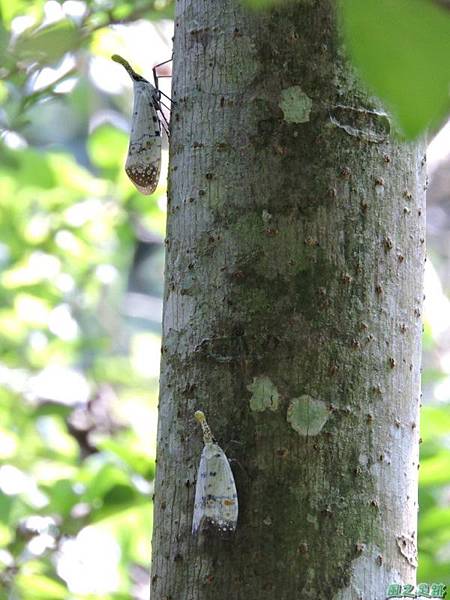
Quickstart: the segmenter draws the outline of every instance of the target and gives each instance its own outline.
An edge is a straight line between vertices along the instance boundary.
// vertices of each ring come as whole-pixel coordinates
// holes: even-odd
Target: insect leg
[[[160,119],[160,123],[162,126],[168,138],[169,136],[170,138],[169,129],[169,124],[166,118],[166,117],[161,109],[158,109],[161,118]]]
[[[173,104],[176,104],[175,101],[174,101],[168,96],[163,92],[161,91],[163,90],[158,89],[159,93],[165,97],[167,99]]]
[[[159,99],[159,104],[160,104],[166,108],[166,109],[170,111],[171,110],[170,107],[165,104],[160,100]]]

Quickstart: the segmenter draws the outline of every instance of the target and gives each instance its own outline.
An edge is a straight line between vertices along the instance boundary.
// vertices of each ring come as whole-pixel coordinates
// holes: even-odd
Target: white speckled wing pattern
[[[192,531],[193,535],[204,529],[210,529],[215,530],[219,533],[231,533],[235,531],[238,517],[238,503],[236,487],[232,471],[225,453],[218,444],[210,442],[205,444],[201,457],[197,477]]]
[[[161,137],[160,124],[157,112],[159,97],[157,89],[148,81],[133,80],[134,96],[133,113],[128,154],[125,166],[125,171],[138,190],[145,195],[151,195],[158,185],[161,162]]]

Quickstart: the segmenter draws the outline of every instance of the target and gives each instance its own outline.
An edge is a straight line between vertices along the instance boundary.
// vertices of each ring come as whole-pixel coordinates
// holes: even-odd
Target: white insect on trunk
[[[160,110],[160,91],[147,80],[135,72],[126,60],[117,55],[113,55],[112,59],[124,67],[133,81],[134,99],[133,113],[131,125],[130,140],[125,170],[130,179],[139,191],[146,195],[152,194],[158,185],[161,162],[161,136],[160,121],[158,117],[158,110]]]
[[[214,439],[203,412],[197,411],[195,415],[196,420],[201,424],[203,432],[204,446],[201,457],[197,477],[194,512],[191,532],[195,535],[198,531],[210,529],[222,533],[232,533],[236,529],[238,514],[238,503],[236,487],[232,471],[228,460],[224,452]]]

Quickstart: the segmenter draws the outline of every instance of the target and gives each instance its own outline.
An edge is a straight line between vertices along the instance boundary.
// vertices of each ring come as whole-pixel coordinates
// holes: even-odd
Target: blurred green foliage
[[[449,585],[450,581],[450,429],[450,409],[448,404],[441,404],[429,403],[422,408],[421,421],[421,436],[422,440],[420,466],[419,505],[419,558],[418,581],[435,582],[441,581]]]
[[[0,45],[2,54],[0,96],[0,598],[11,600],[113,599],[148,598],[155,441],[149,435],[155,432],[164,223],[164,181],[150,200],[138,194],[122,170],[128,143],[126,128],[132,101],[117,84],[111,93],[90,77],[96,60],[105,65],[112,50],[122,51],[127,35],[122,26],[142,18],[153,20],[172,17],[172,1],[82,1],[0,0]],[[149,275],[144,286],[140,280],[142,263]]]

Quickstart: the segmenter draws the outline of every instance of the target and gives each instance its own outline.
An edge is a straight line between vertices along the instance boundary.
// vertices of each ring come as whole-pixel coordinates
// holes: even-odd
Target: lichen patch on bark
[[[258,412],[262,412],[269,408],[272,411],[277,411],[279,404],[279,393],[276,387],[267,376],[262,376],[258,377],[254,377],[252,384],[248,384],[247,388],[252,394],[250,401],[250,407],[252,411]]]
[[[293,429],[301,435],[310,436],[317,435],[321,431],[329,416],[330,412],[326,405],[323,401],[315,399],[308,395],[303,395],[298,398],[293,398],[289,405],[287,415],[287,420],[291,425]]]
[[[283,112],[285,121],[292,123],[304,123],[309,121],[310,117],[310,113],[312,106],[312,100],[303,91],[300,86],[292,86],[281,91],[281,98],[279,105]]]

